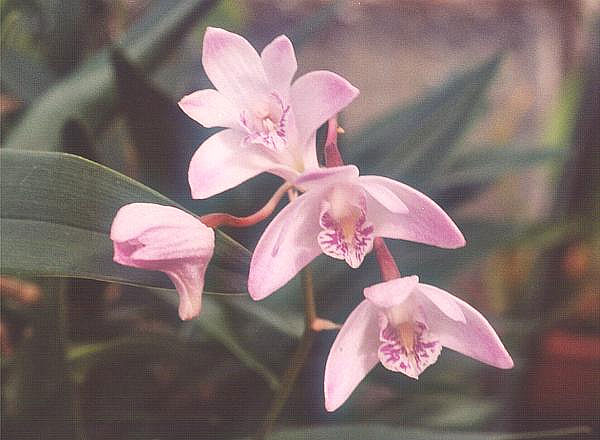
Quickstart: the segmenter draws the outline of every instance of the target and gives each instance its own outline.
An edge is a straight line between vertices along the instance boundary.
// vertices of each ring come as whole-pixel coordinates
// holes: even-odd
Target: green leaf
[[[183,325],[203,333],[213,340],[217,341],[248,368],[263,377],[270,388],[274,391],[279,387],[279,379],[271,369],[259,360],[249,348],[244,345],[242,340],[236,332],[231,321],[232,318],[224,297],[203,297],[201,317],[186,323]],[[165,295],[163,291],[156,290],[152,291],[161,299],[175,308],[178,306],[178,300],[171,295]]]
[[[81,42],[90,26],[92,18],[90,5],[85,2],[74,0],[38,0],[40,11],[40,23],[39,42],[43,46],[46,57],[53,70],[61,74],[70,72],[83,55],[84,46]]]
[[[431,175],[435,166],[442,161],[456,142],[468,127],[469,122],[477,112],[487,89],[500,63],[501,55],[496,55],[474,69],[461,74],[407,107],[401,106],[369,126],[357,135],[349,139],[347,151],[343,154],[347,163],[356,163],[361,169],[362,173],[384,175],[400,179],[404,182],[413,185],[423,182]]]
[[[143,160],[139,165],[139,180],[147,184],[151,182],[163,193],[183,203],[189,202],[188,168],[191,159],[199,144],[215,131],[206,129],[183,113],[172,99],[154,86],[145,73],[132,64],[121,51],[115,50],[112,54],[119,99],[119,107],[125,117],[132,141]],[[152,108],[151,112],[139,110]]]
[[[87,372],[94,365],[100,363],[116,363],[120,357],[126,356],[133,359],[139,360],[149,356],[171,360],[183,358],[185,353],[188,348],[182,338],[175,335],[165,334],[153,334],[149,335],[140,335],[115,338],[107,342],[80,344],[72,347],[68,350],[67,357],[76,378],[81,382]]]
[[[192,324],[215,340],[219,342],[231,353],[247,367],[262,376],[273,391],[277,390],[280,384],[277,376],[272,372],[270,368],[260,362],[257,357],[241,343],[241,341],[235,333],[231,325],[227,310],[216,298],[203,298],[203,309],[201,319],[193,320]]]
[[[45,65],[32,57],[8,47],[3,47],[2,50],[3,59],[0,65],[0,76],[3,89],[10,95],[21,100],[26,104],[30,104],[35,98],[47,90],[56,79],[54,73]]]
[[[68,77],[51,88],[28,108],[19,123],[11,132],[5,142],[5,147],[15,149],[57,151],[61,149],[61,133],[66,122],[72,119],[81,121],[94,136],[107,124],[116,112],[116,92],[113,67],[111,66],[109,49],[104,49]],[[161,2],[128,33],[124,36],[119,45],[131,61],[147,72],[151,72],[176,45],[193,23],[215,4],[215,0],[181,0],[175,6],[170,2]]]
[[[505,147],[491,147],[472,149],[470,151],[454,154],[448,163],[442,166],[439,172],[434,175],[426,185],[429,193],[436,194],[458,188],[474,187],[480,190],[484,187],[495,182],[502,177],[535,166],[564,160],[566,156],[566,151],[562,149],[543,147],[534,148],[513,146]],[[473,193],[469,190],[469,194],[459,194],[462,198]]]
[[[287,336],[294,338],[300,338],[304,331],[305,321],[303,314],[296,311],[288,307],[281,307],[268,298],[259,302],[251,299],[247,296],[241,297],[226,297],[220,298],[220,302],[225,304],[234,311],[236,311],[245,317],[247,321],[259,321]],[[297,293],[297,289],[294,293]]]
[[[510,440],[569,438],[578,435],[583,435],[576,438],[591,438],[591,429],[584,427],[577,427],[560,429],[549,431],[517,433],[479,433],[422,431],[414,429],[381,424],[339,425],[311,428],[305,428],[281,431],[268,436],[268,440],[303,440],[308,438],[315,440],[343,439],[348,440],[386,440],[390,439],[407,440]],[[582,436],[588,434],[590,436]]]
[[[80,438],[78,420],[75,416],[76,406],[74,402],[74,394],[71,370],[66,359],[65,343],[66,339],[66,323],[65,319],[66,307],[63,301],[65,282],[58,280],[45,280],[40,284],[43,292],[41,301],[31,307],[30,335],[24,338],[17,351],[14,374],[10,376],[8,387],[14,389],[17,406],[8,431],[3,428],[3,435],[12,438],[49,438],[76,439]]]
[[[4,149],[0,151],[1,176],[2,272],[36,275],[86,278],[163,288],[172,286],[162,273],[125,267],[112,262],[112,245],[108,235],[113,217],[120,206],[135,202],[146,202],[177,206],[174,202],[151,189],[110,169],[85,159],[65,153],[25,152]],[[245,292],[249,258],[248,251],[221,232],[216,232],[215,252],[206,276],[206,290],[226,293]]]

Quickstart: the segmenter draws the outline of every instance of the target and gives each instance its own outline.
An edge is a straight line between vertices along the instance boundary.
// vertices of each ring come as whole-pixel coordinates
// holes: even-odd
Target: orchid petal
[[[122,207],[117,213],[112,223],[110,236],[114,245],[114,261],[120,264],[143,269],[163,271],[172,280],[180,296],[179,313],[182,320],[191,319],[200,313],[205,272],[214,250],[214,231],[191,215],[175,207],[144,203],[134,203]]]
[[[295,186],[305,191],[320,189],[323,189],[330,186],[335,183],[345,183],[358,177],[359,171],[357,167],[353,165],[348,165],[344,166],[324,168],[319,168],[302,173],[294,182]]]
[[[342,77],[332,72],[326,71],[313,71],[302,76],[295,81],[291,88],[291,104],[295,114],[298,132],[302,141],[307,138],[329,119],[349,104],[359,94],[359,90]]]
[[[457,248],[465,245],[464,237],[456,225],[444,211],[434,202],[424,194],[406,185],[388,178],[377,176],[360,176],[359,180],[361,184],[366,183],[367,187],[376,184],[387,188],[399,198],[408,208],[408,214],[397,214],[378,203],[370,203],[368,207],[369,217],[375,226],[375,234],[379,236],[418,242],[445,248]]]
[[[295,150],[300,152],[302,159],[303,169],[306,170],[318,169],[320,166],[317,156],[316,141],[316,136],[317,132],[315,130],[312,134],[304,144],[304,145],[296,148]],[[294,129],[294,139],[298,138],[296,125],[295,120],[293,125]]]
[[[445,291],[432,285],[424,284],[419,284],[418,292],[423,295],[450,319],[464,323],[466,323],[466,318],[461,308],[456,301],[456,297]]]
[[[379,339],[378,314],[377,308],[365,299],[354,309],[345,322],[337,336],[332,346],[326,363],[324,381],[325,404],[327,411],[334,411],[342,405],[362,380],[373,368],[379,361],[378,355]]]
[[[204,279],[207,267],[207,264],[199,264],[191,263],[176,267],[172,270],[164,270],[165,274],[169,277],[175,286],[179,296],[178,314],[182,320],[189,320],[199,315],[201,311],[201,303],[204,286]]]
[[[208,27],[204,36],[202,62],[205,72],[218,91],[235,103],[250,107],[256,96],[264,96],[270,92],[262,62],[257,52],[248,41],[239,35],[218,28]]]
[[[284,34],[275,39],[262,50],[261,57],[262,63],[269,83],[273,88],[283,96],[288,96],[292,79],[297,69],[297,62],[292,43]]]
[[[418,276],[407,276],[376,284],[364,289],[364,296],[379,308],[388,308],[400,305],[406,301],[419,283],[419,279]]]
[[[111,240],[122,242],[135,239],[139,237],[141,231],[151,230],[157,226],[158,219],[160,219],[160,226],[164,228],[179,228],[183,229],[190,228],[194,228],[202,224],[198,219],[182,210],[175,207],[148,203],[131,203],[120,208],[116,215],[111,228],[110,235]]]
[[[240,112],[236,106],[226,97],[216,90],[210,89],[205,89],[194,92],[182,98],[179,102],[179,106],[188,116],[207,128],[216,127],[237,127],[239,124],[239,116]]]
[[[487,320],[475,309],[465,302],[447,292],[445,302],[452,301],[460,308],[465,319],[464,321],[453,319],[446,314],[448,310],[447,303],[442,309],[437,305],[441,302],[434,304],[429,301],[425,301],[417,295],[415,296],[420,304],[421,310],[425,316],[431,331],[438,336],[442,345],[458,352],[487,364],[500,368],[512,368],[514,364],[509,354],[496,333]],[[434,287],[421,284],[416,288],[419,293]]]
[[[320,199],[310,192],[302,195],[283,209],[269,224],[262,235],[256,247],[252,257],[248,282],[248,289],[252,298],[256,300],[263,299],[287,283],[303,268],[322,252],[316,239],[320,229],[319,221]]]
[[[388,188],[375,182],[363,181],[362,180],[361,185],[369,194],[372,197],[381,205],[394,214],[405,214],[409,212],[408,207]]]
[[[296,178],[297,172],[289,167],[279,164],[273,156],[272,152],[259,145],[243,145],[244,135],[236,130],[226,129],[215,134],[206,140],[199,148],[193,156],[190,163],[188,177],[193,199],[204,199],[234,187],[247,180],[263,172],[268,171],[278,175],[287,180],[292,180]]]

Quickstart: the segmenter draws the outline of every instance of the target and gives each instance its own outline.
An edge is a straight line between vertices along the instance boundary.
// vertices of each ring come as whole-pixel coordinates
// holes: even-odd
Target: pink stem
[[[400,273],[393,257],[389,250],[384,241],[382,237],[376,237],[374,240],[374,247],[376,255],[377,260],[380,267],[381,274],[384,281],[389,281],[401,277]]]
[[[397,278],[401,276],[393,257],[384,241],[381,237],[374,238],[374,247],[377,259],[383,279],[387,281]],[[344,163],[338,148],[337,141],[338,128],[337,119],[335,116],[328,120],[328,132],[324,150],[325,162],[327,167],[343,166]]]
[[[337,143],[338,128],[337,119],[335,115],[334,117],[330,118],[328,122],[328,131],[325,145],[324,150],[325,161],[326,167],[332,167],[343,166],[344,164],[343,160],[339,151]]]
[[[253,214],[245,217],[238,217],[225,213],[212,213],[200,217],[199,220],[207,226],[214,228],[225,226],[240,228],[248,227],[256,224],[268,217],[273,212],[283,195],[290,189],[292,185],[287,183],[278,188],[278,189],[267,203],[259,210]]]

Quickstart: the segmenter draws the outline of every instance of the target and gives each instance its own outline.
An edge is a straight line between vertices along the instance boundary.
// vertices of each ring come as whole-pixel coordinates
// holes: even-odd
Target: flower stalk
[[[328,120],[328,131],[324,151],[326,167],[332,167],[345,166],[337,143],[337,134],[344,131],[337,125],[337,117],[335,116]],[[384,282],[397,278],[401,276],[393,257],[390,252],[382,237],[375,237],[373,245]]]
[[[337,122],[337,118],[338,117],[334,116],[328,120],[328,129],[326,141],[325,145],[324,150],[325,161],[326,167],[335,167],[344,165],[337,143],[337,134],[344,131],[338,126]]]
[[[276,394],[262,425],[256,435],[256,440],[263,440],[271,433],[295,385],[297,379],[306,362],[312,346],[317,331],[313,328],[313,324],[320,320],[317,316],[316,311],[312,273],[311,269],[307,267],[301,273],[302,286],[304,293],[305,315],[305,329],[299,344],[291,359],[288,367],[283,376],[279,390]]]
[[[228,226],[238,228],[243,228],[252,226],[262,221],[272,214],[281,199],[292,187],[291,183],[286,183],[281,186],[278,189],[264,206],[256,212],[246,217],[238,217],[225,213],[213,213],[205,215],[199,218],[200,221],[207,226],[213,228],[217,228],[223,226]]]
[[[381,274],[384,281],[389,281],[401,277],[400,273],[393,257],[382,237],[376,237],[374,240],[374,248],[376,256],[380,269]]]

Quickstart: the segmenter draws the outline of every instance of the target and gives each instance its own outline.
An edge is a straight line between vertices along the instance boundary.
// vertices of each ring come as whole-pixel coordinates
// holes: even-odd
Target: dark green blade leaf
[[[77,419],[71,370],[66,358],[66,323],[65,319],[66,307],[63,301],[65,282],[60,280],[44,280],[40,285],[42,292],[42,298],[40,302],[32,306],[30,323],[31,329],[30,336],[24,338],[16,353],[15,374],[11,375],[8,387],[13,387],[16,395],[15,400],[18,404],[15,410],[14,418],[7,429],[3,428],[3,437],[12,438],[46,438],[77,439],[81,438],[78,432],[80,427]]]
[[[484,185],[493,183],[499,178],[508,174],[516,172],[526,168],[565,159],[566,151],[562,149],[543,147],[531,148],[527,147],[512,146],[508,147],[494,147],[478,148],[468,152],[464,152],[454,155],[450,163],[442,168],[440,172],[433,177],[429,185],[434,192],[448,188],[472,185]]]
[[[210,11],[218,2],[217,0],[179,0],[176,4],[171,0],[162,0],[154,3],[153,8],[128,31],[117,45],[124,50],[127,58],[142,70],[147,72],[155,69],[164,59],[166,54],[170,53],[187,34],[188,30]]]
[[[45,92],[55,80],[55,76],[53,72],[49,70],[47,66],[27,55],[16,51],[8,47],[2,47],[2,63],[0,63],[0,76],[3,89],[10,95],[21,100],[26,104],[30,103],[38,96]]]
[[[385,440],[392,439],[405,440],[510,440],[576,438],[592,438],[592,430],[586,427],[573,427],[547,431],[516,433],[487,433],[439,432],[418,430],[381,424],[371,424],[369,425],[339,425],[311,428],[296,429],[283,431],[270,435],[268,440],[303,440],[308,438],[315,440],[343,439],[348,440]]]
[[[107,234],[43,221],[1,218],[0,222],[2,234],[2,246],[1,253],[2,273],[13,273],[23,276],[76,277],[143,286],[150,286],[162,288],[173,288],[168,278],[159,272],[136,270],[112,262],[112,243]]]
[[[47,58],[54,71],[60,74],[70,73],[83,55],[83,46],[81,42],[91,26],[92,15],[90,5],[77,0],[43,0],[38,2],[40,9],[40,17],[41,25],[40,34],[41,42],[47,54]]]
[[[478,149],[472,151],[455,154],[446,164],[441,165],[437,172],[426,182],[422,183],[422,189],[444,207],[449,209],[472,198],[502,177],[518,172],[530,167],[548,164],[557,164],[565,160],[566,150],[556,148],[542,147],[531,148],[510,146]]]
[[[143,160],[140,164],[140,180],[145,183],[151,182],[163,193],[183,203],[189,200],[189,187],[187,173],[190,161],[196,149],[214,130],[207,130],[184,113],[172,99],[154,86],[145,73],[132,64],[120,50],[113,50],[112,61],[114,66],[119,99],[119,109],[125,117],[130,135],[136,148]],[[139,110],[152,108],[151,112]]]
[[[202,319],[193,320],[192,325],[209,335],[213,339],[219,342],[248,368],[254,371],[262,376],[273,391],[276,391],[279,386],[279,380],[269,367],[262,363],[249,349],[235,333],[230,321],[231,320],[226,307],[215,298],[204,298],[203,304]]]
[[[116,93],[113,70],[108,49],[100,52],[64,80],[52,87],[28,108],[20,122],[11,132],[5,142],[5,147],[15,149],[57,151],[61,149],[61,133],[66,122],[72,119],[81,121],[94,136],[114,116],[116,105]],[[120,45],[133,63],[150,72],[157,66],[176,45],[193,23],[215,4],[216,0],[181,0],[175,6],[170,2],[163,2],[148,14],[132,32],[125,35]]]
[[[64,153],[28,152],[0,150],[1,171],[2,265],[3,272],[79,277],[136,284],[153,287],[170,287],[163,274],[119,266],[112,262],[112,248],[108,233],[114,215],[121,206],[135,202],[145,202],[177,206],[174,202],[151,189],[110,169],[82,158]],[[224,234],[217,231],[215,253],[207,273],[205,289],[216,292],[245,292],[249,258],[249,252]]]
[[[202,306],[201,319],[196,319],[188,322],[182,325],[191,328],[192,332],[201,332],[205,334],[210,338],[218,342],[249,369],[254,371],[265,379],[270,388],[274,391],[279,387],[279,380],[276,376],[266,364],[261,362],[251,349],[244,342],[232,324],[232,316],[228,308],[227,298],[223,296],[218,297],[204,297]],[[163,291],[152,290],[158,297],[177,309],[178,301],[173,295],[166,295]],[[247,300],[247,297],[237,297],[233,300]],[[269,325],[272,323],[263,320]],[[262,319],[261,315],[257,318]]]
[[[424,182],[432,172],[434,166],[440,163],[455,143],[468,127],[468,123],[476,113],[489,84],[499,65],[501,57],[497,55],[481,65],[454,78],[408,107],[402,106],[371,125],[357,135],[349,139],[344,156],[345,162],[357,164],[361,169],[362,174],[375,174],[398,178],[407,183],[413,185]]]

